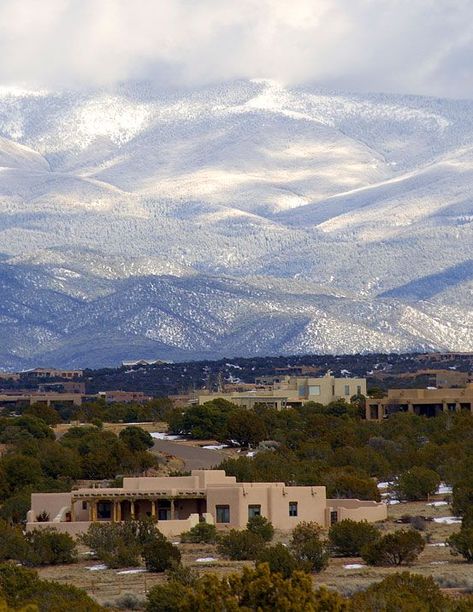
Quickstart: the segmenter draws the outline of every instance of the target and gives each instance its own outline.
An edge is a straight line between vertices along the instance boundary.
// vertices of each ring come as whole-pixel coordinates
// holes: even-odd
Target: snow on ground
[[[85,569],[87,569],[91,571],[99,571],[108,569],[108,567],[104,564],[98,564],[93,566],[89,566]]]
[[[0,329],[0,361],[12,368],[29,367],[32,354],[73,366],[87,358],[89,367],[117,364],[125,352],[158,352],[171,359],[221,357],[231,355],[420,350],[430,349],[473,350],[473,319],[469,284],[473,243],[471,204],[473,173],[473,103],[408,96],[334,93],[310,88],[288,88],[269,80],[238,81],[178,93],[161,91],[149,83],[123,83],[119,87],[75,92],[0,93],[0,280],[5,318],[14,322]],[[20,317],[18,304],[27,306]]]
[[[433,521],[440,524],[452,525],[453,524],[459,524],[463,523],[461,517],[447,516],[445,517],[437,517],[433,518]]]
[[[447,495],[452,493],[452,487],[443,483],[441,483],[437,490],[436,494],[443,494]]]
[[[182,436],[174,435],[161,432],[150,432],[150,435],[154,438],[160,440],[171,440],[169,441],[178,440],[183,440]]]
[[[209,563],[217,561],[219,559],[212,557],[201,557],[203,558],[198,558],[197,557],[196,562],[201,563]]]
[[[444,501],[435,501],[433,502],[427,503],[427,506],[438,507],[448,506],[448,502]]]
[[[122,570],[117,572],[118,576],[119,575],[137,574],[146,572],[148,571],[144,568],[132,568],[134,569]]]
[[[366,565],[365,564],[361,564],[356,563],[352,564],[349,564],[343,565],[343,568],[346,569],[360,569],[366,567]]]
[[[229,445],[222,444],[218,444],[216,445],[204,445],[200,448],[211,450],[221,450],[229,447],[227,446]]]

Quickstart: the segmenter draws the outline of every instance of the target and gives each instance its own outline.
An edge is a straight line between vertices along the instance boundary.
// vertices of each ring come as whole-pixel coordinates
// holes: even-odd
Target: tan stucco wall
[[[349,519],[357,521],[361,521],[365,520],[369,522],[375,522],[387,520],[387,505],[382,502],[378,503],[374,501],[368,501],[353,499],[327,499],[327,505],[328,511],[335,510],[338,512],[338,520]]]

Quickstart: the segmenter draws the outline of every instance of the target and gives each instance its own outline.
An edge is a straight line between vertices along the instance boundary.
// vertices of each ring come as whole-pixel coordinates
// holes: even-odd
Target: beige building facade
[[[384,503],[346,499],[327,499],[324,486],[287,486],[283,483],[240,483],[220,470],[193,470],[190,476],[178,477],[146,477],[124,478],[123,488],[98,488],[80,489],[67,493],[33,493],[31,499],[31,507],[27,519],[27,530],[49,527],[75,535],[85,532],[93,521],[116,522],[135,519],[151,518],[157,521],[157,527],[165,536],[176,536],[188,530],[202,520],[215,525],[219,528],[244,528],[251,517],[261,515],[267,517],[277,529],[290,530],[302,521],[314,521],[324,527],[346,518],[373,522],[385,520],[387,516],[387,508]],[[44,519],[44,512],[49,520],[37,520]]]
[[[405,412],[422,416],[433,417],[445,412],[459,412],[464,411],[473,412],[473,384],[468,384],[465,388],[390,389],[386,397],[379,399],[366,399],[366,420],[382,420],[398,412]]]
[[[253,389],[241,392],[222,393],[209,393],[202,392],[198,397],[198,403],[201,404],[219,398],[227,400],[241,407],[251,409],[257,404],[265,404],[278,410],[290,407],[301,406],[309,402],[317,402],[325,405],[341,399],[348,401],[355,395],[361,394],[366,396],[366,378],[337,378],[328,374],[322,377],[294,376],[273,377],[269,385],[256,385]]]

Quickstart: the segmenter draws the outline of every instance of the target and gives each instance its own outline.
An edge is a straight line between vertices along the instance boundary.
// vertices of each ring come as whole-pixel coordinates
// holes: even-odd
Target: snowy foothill
[[[79,91],[20,92],[15,96],[0,90],[0,280],[2,284],[2,317],[10,323],[8,336],[0,337],[0,356],[12,369],[29,367],[33,346],[37,363],[43,358],[71,365],[80,353],[88,355],[88,367],[98,367],[122,361],[124,353],[158,350],[168,361],[246,354],[401,352],[424,348],[473,351],[473,314],[471,310],[470,278],[473,241],[470,193],[473,179],[473,101],[454,101],[402,95],[350,94],[287,86],[267,79],[239,80],[176,91],[137,81]],[[240,370],[225,356],[235,380]],[[36,305],[18,315],[18,303]]]

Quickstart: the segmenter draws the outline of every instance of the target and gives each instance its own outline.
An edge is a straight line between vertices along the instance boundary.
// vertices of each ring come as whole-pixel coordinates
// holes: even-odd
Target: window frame
[[[229,524],[230,522],[230,505],[228,504],[220,504],[215,506],[216,510],[215,515],[216,513],[215,519],[217,524]],[[225,518],[228,520],[219,520],[219,518]],[[221,513],[227,513],[223,515]]]
[[[298,502],[296,501],[289,501],[288,509],[289,515],[289,517],[298,517]]]
[[[261,504],[249,504],[248,507],[248,519],[250,519],[257,516],[262,516],[261,509]],[[257,511],[255,512],[257,513],[252,513],[253,510]]]

